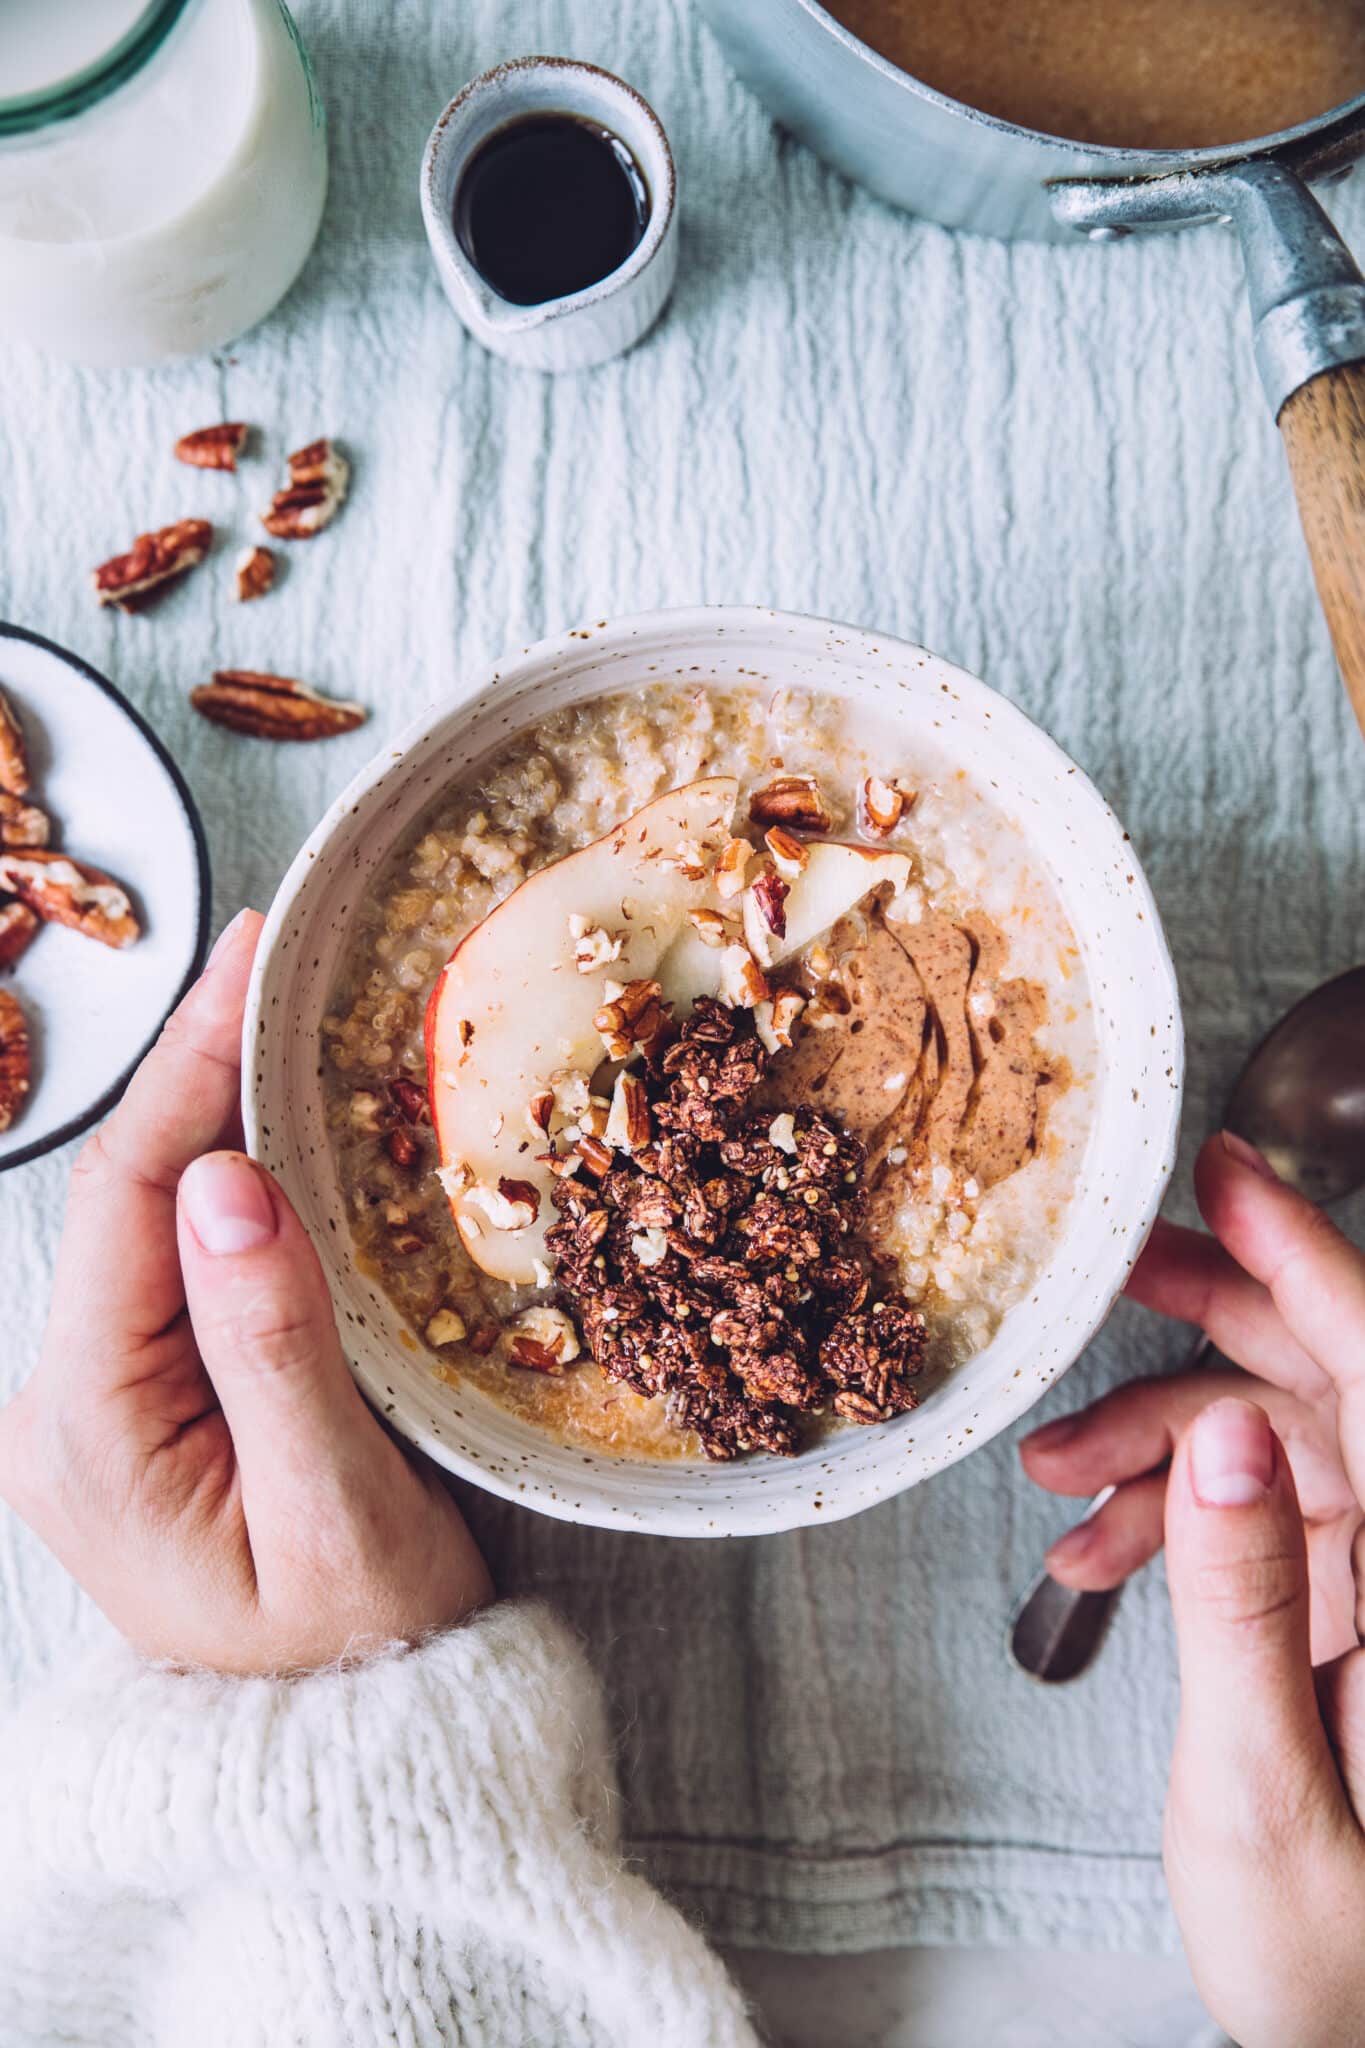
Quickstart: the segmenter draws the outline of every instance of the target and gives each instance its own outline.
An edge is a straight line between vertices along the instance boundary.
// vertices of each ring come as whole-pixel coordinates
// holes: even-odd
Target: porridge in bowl
[[[914,1407],[920,1388],[982,1350],[1056,1244],[1085,1153],[1096,1068],[1094,1026],[1080,953],[1058,898],[1018,828],[940,745],[816,692],[659,683],[561,709],[455,778],[386,863],[355,919],[323,1030],[327,1119],[359,1263],[395,1304],[438,1378],[475,1387],[565,1442],[650,1458],[797,1451],[824,1430],[879,1424]]]

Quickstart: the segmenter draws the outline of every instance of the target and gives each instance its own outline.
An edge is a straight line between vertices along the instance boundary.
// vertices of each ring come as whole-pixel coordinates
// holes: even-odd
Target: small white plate
[[[143,926],[143,937],[127,951],[115,951],[70,930],[46,926],[3,986],[15,992],[28,1014],[34,1045],[34,1083],[26,1106],[0,1140],[0,1171],[23,1164],[76,1136],[115,1105],[133,1071],[204,961],[209,927],[211,877],[203,828],[186,785],[167,750],[138,713],[107,680],[78,658],[26,629],[0,622],[0,686],[23,726],[30,760],[32,797],[53,819],[55,844],[105,871],[127,888]]]

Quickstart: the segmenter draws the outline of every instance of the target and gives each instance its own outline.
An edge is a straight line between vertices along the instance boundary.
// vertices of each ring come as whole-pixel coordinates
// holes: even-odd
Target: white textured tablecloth
[[[1187,1163],[1249,1040],[1298,992],[1361,955],[1365,755],[1334,674],[1274,433],[1254,381],[1236,250],[1223,233],[1064,251],[959,240],[884,209],[782,137],[738,86],[685,0],[471,0],[303,1],[295,8],[330,110],[334,183],[317,254],[282,311],[221,358],[153,374],[82,374],[13,353],[0,376],[0,614],[59,639],[107,672],[150,716],[183,765],[209,826],[219,922],[245,900],[262,904],[324,804],[389,732],[504,649],[576,620],[669,603],[754,600],[841,617],[916,638],[986,676],[1056,734],[1124,815],[1157,888],[1184,984],[1191,1046]],[[1014,1675],[1002,1648],[1008,1606],[1065,1514],[1023,1486],[1005,1440],[915,1492],[848,1524],[763,1541],[686,1545],[572,1529],[475,1497],[472,1511],[507,1583],[541,1588],[581,1622],[615,1691],[634,1840],[648,1869],[730,1942],[831,1949],[909,1942],[1154,1945],[1168,1937],[1157,1841],[1175,1678],[1159,1572],[1129,1590],[1104,1659],[1085,1681],[1054,1695]],[[508,371],[463,335],[435,285],[418,216],[416,173],[428,125],[460,83],[495,59],[530,50],[584,55],[626,74],[658,107],[679,157],[683,220],[680,286],[662,328],[628,359],[568,381]],[[245,539],[283,451],[325,431],[345,438],[356,463],[353,499],[330,534],[292,553],[278,594],[241,612],[227,601],[222,558],[147,618],[97,613],[86,572],[145,525],[202,512]],[[283,669],[373,706],[373,724],[342,742],[271,750],[206,727],[186,707],[187,688],[221,664]],[[1,1392],[23,1379],[38,1344],[69,1156],[0,1178]],[[70,1656],[93,1620],[60,1571],[13,1520],[0,1524],[0,1672],[15,1683]],[[1048,1405],[1053,1412],[1170,1356],[1180,1339],[1126,1307]],[[271,452],[238,486],[173,464],[176,434],[225,416],[258,422]],[[1337,211],[1364,241],[1361,195],[1345,188]]]

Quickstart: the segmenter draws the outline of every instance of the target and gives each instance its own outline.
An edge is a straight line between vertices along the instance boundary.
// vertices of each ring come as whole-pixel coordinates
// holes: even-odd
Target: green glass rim
[[[193,0],[150,0],[139,17],[98,59],[63,79],[34,92],[7,99],[0,98],[0,137],[28,134],[71,119],[92,108],[137,74],[162,44]]]

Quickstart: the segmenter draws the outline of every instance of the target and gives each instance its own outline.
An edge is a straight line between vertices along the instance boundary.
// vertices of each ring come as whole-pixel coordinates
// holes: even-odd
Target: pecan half
[[[275,538],[291,540],[313,537],[332,521],[347,495],[350,473],[349,464],[332,441],[324,437],[288,456],[290,485],[276,493],[261,522]]]
[[[140,935],[140,926],[126,892],[106,874],[63,853],[47,849],[32,848],[0,853],[0,889],[17,897],[44,921],[61,924],[118,950],[131,946]]]
[[[40,928],[40,921],[35,912],[26,904],[15,901],[0,905],[0,971],[12,970],[37,935]]]
[[[816,776],[808,774],[781,775],[751,795],[749,813],[750,821],[765,828],[773,825],[795,827],[805,831],[823,833],[831,828],[834,819],[826,806]]]
[[[137,537],[131,550],[102,563],[92,574],[97,600],[102,606],[115,605],[126,612],[143,610],[172,582],[202,563],[212,542],[213,530],[210,521],[187,519]]]
[[[0,1131],[8,1130],[18,1113],[31,1084],[31,1050],[26,1017],[16,998],[7,991],[0,991]]]
[[[358,703],[327,698],[296,679],[248,670],[216,671],[211,682],[192,690],[189,701],[202,716],[241,735],[281,741],[310,741],[348,733],[364,723],[369,713]]]
[[[0,692],[0,787],[16,795],[24,795],[30,786],[26,748],[22,731],[16,715],[4,695]]]
[[[176,459],[190,466],[203,469],[235,472],[238,456],[244,449],[249,433],[248,424],[240,422],[225,422],[216,425],[195,430],[179,438],[173,447]]]
[[[254,601],[267,594],[274,586],[276,571],[276,557],[272,550],[262,545],[254,545],[239,552],[235,565],[235,596],[238,602]]]
[[[50,822],[45,812],[36,805],[26,803],[0,788],[0,848],[46,847],[51,835]]]

